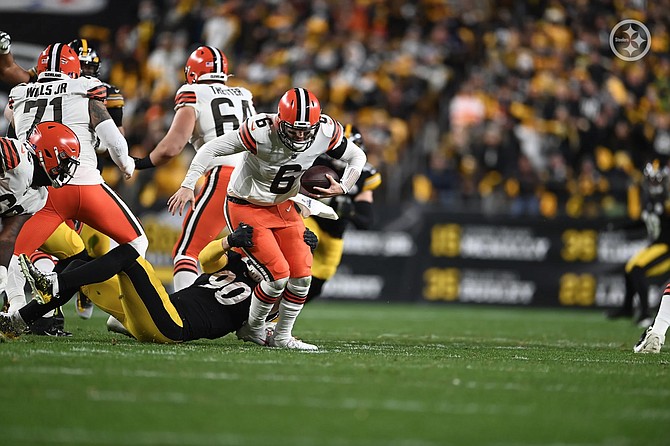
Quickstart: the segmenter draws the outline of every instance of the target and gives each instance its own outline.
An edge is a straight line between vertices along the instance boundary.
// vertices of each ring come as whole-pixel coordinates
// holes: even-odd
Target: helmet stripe
[[[57,43],[52,46],[52,49],[50,55],[49,65],[50,71],[60,72],[59,66],[60,64],[60,58],[62,51],[62,44]]]
[[[310,106],[308,97],[307,92],[304,88],[295,88],[296,98],[297,98],[296,109],[297,112],[296,121],[309,121],[309,110]]]
[[[85,39],[81,39],[82,53],[81,55],[84,56],[88,56],[88,47],[87,40]]]
[[[291,124],[295,123],[295,121],[301,121],[301,112],[302,106],[300,93],[300,89],[298,88],[294,88],[294,92],[296,99],[295,113],[294,120]]]
[[[211,71],[215,73],[223,71],[221,69],[221,59],[219,54],[217,50],[210,46],[204,46],[211,52],[214,65],[214,69],[215,70]]]

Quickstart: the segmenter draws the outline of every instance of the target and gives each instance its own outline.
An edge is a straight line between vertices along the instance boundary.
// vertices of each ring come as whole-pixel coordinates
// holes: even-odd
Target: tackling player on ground
[[[241,222],[254,227],[254,247],[244,249],[250,260],[263,272],[264,280],[254,289],[248,321],[236,334],[242,339],[263,345],[265,320],[276,301],[281,298],[278,321],[275,332],[267,341],[272,346],[305,350],[317,350],[317,346],[295,339],[292,334],[293,325],[304,305],[311,280],[312,253],[301,241],[305,232],[302,216],[291,199],[299,193],[301,175],[321,155],[326,153],[347,163],[340,183],[329,177],[331,183],[328,189],[317,188],[320,197],[329,197],[346,193],[354,186],[366,161],[365,152],[344,137],[342,125],[321,112],[319,101],[314,94],[303,88],[295,88],[288,91],[280,98],[277,114],[258,114],[247,119],[238,131],[228,133],[207,143],[198,151],[180,188],[168,201],[169,211],[182,213],[184,207],[193,203],[195,184],[217,157],[243,152],[244,160],[235,167],[231,177],[225,209],[227,227],[237,227]]]
[[[143,342],[176,343],[202,338],[216,339],[239,329],[247,320],[251,293],[260,277],[250,269],[238,253],[231,251],[232,247],[251,247],[253,227],[240,225],[236,230],[223,239],[213,241],[202,250],[199,259],[205,272],[190,286],[174,293],[168,294],[148,261],[141,257],[133,247],[127,244],[118,246],[102,257],[88,262],[76,260],[62,273],[45,274],[38,270],[23,255],[21,259],[23,271],[39,296],[40,301],[34,300],[14,314],[0,313],[0,331],[14,335],[20,334],[25,326],[42,314],[44,305],[39,302],[58,301],[61,306],[77,291],[89,295],[95,304],[124,324],[118,330]],[[303,241],[311,250],[316,247],[316,237],[308,231]]]

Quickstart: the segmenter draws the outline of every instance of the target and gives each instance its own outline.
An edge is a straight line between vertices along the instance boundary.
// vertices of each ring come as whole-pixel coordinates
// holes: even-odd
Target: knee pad
[[[289,280],[288,278],[283,278],[271,282],[269,281],[265,281],[261,282],[261,286],[263,291],[270,296],[275,297],[279,297],[282,293],[286,287]]]
[[[311,276],[305,276],[307,277],[293,278],[288,279],[287,289],[292,293],[298,296],[306,296],[309,290],[312,278]]]

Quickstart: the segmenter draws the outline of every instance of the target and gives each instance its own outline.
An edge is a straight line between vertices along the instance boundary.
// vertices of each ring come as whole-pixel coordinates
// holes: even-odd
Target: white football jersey
[[[252,93],[244,87],[229,87],[222,83],[203,83],[201,84],[186,84],[179,88],[175,97],[175,110],[185,106],[192,107],[196,114],[196,122],[193,134],[189,141],[197,151],[203,144],[223,134],[237,130],[248,117],[256,114],[254,106]],[[242,153],[229,156],[216,158],[216,165],[224,165],[235,166],[242,157]]]
[[[73,178],[69,183],[75,185],[103,184],[102,177],[97,169],[97,158],[95,150],[99,143],[98,139],[90,125],[89,108],[89,100],[97,100],[104,101],[106,97],[106,86],[96,78],[84,76],[74,79],[64,76],[59,78],[38,79],[37,82],[17,85],[10,92],[9,106],[13,111],[13,120],[17,136],[21,140],[25,140],[32,127],[39,122],[48,121],[56,121],[65,124],[75,132],[79,139],[81,147],[79,159],[80,164]]]
[[[322,114],[320,126],[314,141],[304,152],[296,152],[289,149],[281,142],[277,133],[278,118],[276,114],[261,113],[248,119],[239,130],[239,143],[246,149],[244,162],[237,165],[232,174],[228,189],[229,194],[259,205],[270,205],[280,203],[298,194],[300,187],[300,178],[319,155],[346,143],[342,126],[327,115]]]
[[[37,212],[45,205],[48,193],[46,187],[32,188],[31,184],[34,166],[33,159],[24,145],[16,139],[0,138],[0,217],[9,217],[17,215],[31,215]]]

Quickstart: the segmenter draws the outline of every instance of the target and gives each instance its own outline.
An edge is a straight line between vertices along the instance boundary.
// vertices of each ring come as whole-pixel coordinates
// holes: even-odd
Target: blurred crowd
[[[655,157],[666,161],[670,151],[670,0],[647,1],[635,0],[468,0],[253,0],[140,0],[135,23],[112,30],[84,25],[78,32],[95,44],[103,62],[101,78],[120,88],[126,100],[124,127],[133,156],[145,156],[164,135],[172,120],[174,94],[183,81],[183,67],[189,53],[201,43],[219,47],[228,55],[231,85],[244,85],[254,93],[256,110],[273,112],[282,93],[293,85],[312,89],[328,114],[344,123],[355,122],[364,135],[369,159],[382,173],[383,183],[375,198],[377,202],[399,204],[409,200],[450,210],[525,215],[588,217],[633,215],[640,206],[633,203],[645,163]],[[106,176],[134,206],[145,209],[162,208],[181,182],[193,152],[189,151],[160,169],[139,172],[131,183],[115,178],[116,170],[108,169]],[[653,38],[650,52],[638,62],[626,62],[614,56],[609,43],[610,31],[623,18],[637,19],[647,25]]]

